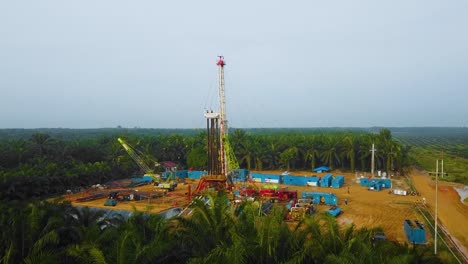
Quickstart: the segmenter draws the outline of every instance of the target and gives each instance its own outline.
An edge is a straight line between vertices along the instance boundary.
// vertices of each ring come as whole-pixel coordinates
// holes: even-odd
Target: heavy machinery
[[[298,221],[302,219],[307,215],[311,215],[315,213],[316,209],[312,203],[312,199],[298,199],[294,206],[290,207],[291,203],[290,203],[285,207],[289,210],[288,211],[287,215],[285,216],[285,220],[294,221]]]
[[[263,189],[259,191],[259,195],[262,197],[273,198],[281,201],[285,201],[292,200],[296,201],[298,196],[297,195],[297,191],[290,191],[286,189],[281,189],[277,190],[273,189]]]
[[[162,179],[160,175],[154,172],[154,170],[150,168],[141,156],[144,154],[134,148],[122,139],[123,138],[118,138],[118,141],[123,147],[130,156],[144,172],[144,176],[150,176],[154,183],[155,187],[165,189],[172,191],[177,187],[177,183],[175,183],[173,178],[170,177],[166,179]],[[150,160],[154,163],[154,167],[160,166],[158,162]]]

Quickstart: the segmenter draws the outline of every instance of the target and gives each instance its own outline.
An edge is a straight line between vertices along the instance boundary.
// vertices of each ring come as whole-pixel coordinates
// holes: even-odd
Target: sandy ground
[[[341,175],[345,176],[345,185],[340,189],[303,186],[282,186],[292,190],[296,190],[300,193],[304,191],[331,192],[338,196],[339,206],[343,209],[343,214],[339,215],[337,219],[340,224],[347,225],[352,223],[358,228],[364,227],[369,228],[378,227],[382,227],[388,239],[395,240],[403,243],[408,241],[403,228],[403,221],[406,219],[415,219],[423,221],[413,208],[413,203],[421,202],[421,197],[415,196],[401,196],[388,193],[388,189],[384,189],[380,192],[374,191],[369,191],[366,187],[362,187],[356,180],[356,175],[353,173],[345,173],[333,172],[333,175]],[[394,179],[394,188],[409,189],[402,177]],[[311,172],[294,172],[293,175],[312,175]],[[326,210],[330,206],[322,205],[318,210]],[[280,170],[273,172],[267,172],[281,174]],[[348,199],[348,204],[343,203],[345,199]],[[312,174],[318,176],[322,176],[325,174]],[[426,239],[431,239],[428,235]]]
[[[115,206],[103,206],[107,198],[103,198],[84,202],[77,202],[76,199],[86,196],[95,192],[106,192],[109,190],[88,190],[88,191],[67,196],[67,199],[71,200],[73,205],[84,206],[117,210],[127,210],[131,211],[135,210],[149,212],[157,213],[173,207],[184,207],[188,205],[190,201],[187,196],[188,188],[188,184],[179,184],[175,191],[166,193],[163,197],[147,199],[138,201],[124,201],[120,202]],[[140,192],[151,193],[161,192],[151,184],[150,185],[140,186],[132,189]]]
[[[413,171],[410,176],[411,180],[421,195],[417,196],[401,196],[389,194],[387,188],[379,192],[373,191],[368,191],[366,187],[361,187],[354,173],[344,173],[334,172],[333,175],[345,175],[345,185],[340,189],[303,186],[280,185],[279,187],[298,191],[298,197],[304,191],[332,192],[338,196],[339,205],[344,212],[336,218],[343,227],[352,223],[358,228],[364,227],[368,228],[381,227],[389,239],[403,243],[408,242],[403,229],[403,220],[408,219],[426,222],[414,209],[414,203],[421,203],[424,197],[428,207],[433,210],[435,206],[435,183],[427,174],[417,171]],[[463,187],[452,183],[439,182],[438,195],[439,204],[438,217],[439,221],[450,233],[466,253],[468,246],[468,204],[460,201],[460,196],[452,187]],[[190,201],[187,195],[189,187],[194,191],[198,181],[187,179],[186,184],[179,184],[175,192],[169,192],[163,197],[140,201],[119,202],[115,207],[104,206],[105,198],[84,202],[73,202],[74,205],[86,206],[120,210],[137,210],[157,213],[173,207],[186,207]],[[410,189],[403,177],[394,177],[392,183],[394,189]],[[134,188],[141,192],[156,192],[159,190],[151,185]],[[72,201],[89,194],[85,193],[79,193],[67,197]],[[427,241],[433,241],[432,232],[427,231],[426,235]],[[326,211],[330,206],[322,205],[318,207],[318,211]],[[294,172],[293,175],[313,175],[309,172]],[[280,174],[283,171],[268,171],[263,173]],[[263,183],[257,183],[256,186],[261,187]],[[322,177],[325,174],[313,174]],[[348,198],[348,204],[343,203]]]
[[[438,181],[438,218],[441,224],[447,228],[451,235],[455,237],[459,244],[463,246],[466,254],[468,245],[468,205],[460,200],[459,194],[455,191],[453,187],[462,187],[462,185]],[[432,209],[432,213],[434,216],[435,202],[435,182],[427,174],[414,170],[410,177],[417,190],[421,193],[421,197],[425,197],[427,202],[428,207]]]
[[[333,172],[334,175],[345,175],[345,186],[339,189],[302,186],[280,185],[280,188],[287,188],[290,190],[297,190],[299,197],[303,191],[331,192],[337,194],[339,201],[339,205],[344,212],[337,219],[339,223],[346,225],[354,223],[357,228],[364,227],[370,228],[375,227],[382,227],[386,235],[389,239],[401,242],[407,242],[403,227],[403,221],[406,219],[416,219],[423,221],[412,207],[413,203],[421,201],[421,197],[415,196],[400,196],[389,194],[387,188],[380,192],[372,191],[368,191],[366,187],[362,187],[356,181],[355,174]],[[166,197],[141,201],[120,202],[114,207],[108,207],[104,206],[105,198],[86,202],[73,202],[74,205],[86,206],[120,210],[132,210],[135,208],[142,211],[159,212],[175,206],[180,207],[184,207],[190,202],[186,195],[190,184],[192,190],[194,190],[198,181],[188,180],[187,184],[179,184],[176,191],[167,193]],[[403,179],[397,179],[394,179],[394,188],[399,188],[408,189]],[[140,191],[150,192],[155,190],[154,186],[150,185],[134,188]],[[81,193],[69,197],[72,201],[77,198],[81,197],[86,194]],[[293,175],[313,175],[309,172],[294,172]],[[330,206],[322,205],[317,209],[321,211],[327,210]],[[280,174],[280,171],[268,171],[267,173],[273,173]],[[348,199],[348,203],[346,206],[343,199]],[[257,186],[261,187],[262,183],[257,183]],[[318,176],[322,176],[325,174],[314,174]],[[431,239],[428,234],[427,239]],[[459,231],[460,234],[465,231]]]

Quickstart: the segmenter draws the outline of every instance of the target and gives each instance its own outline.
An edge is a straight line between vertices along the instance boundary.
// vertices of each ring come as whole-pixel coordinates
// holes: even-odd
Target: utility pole
[[[389,179],[393,178],[391,177],[394,170],[394,159],[393,155],[395,154],[393,151],[393,147],[392,145],[391,150],[389,154],[390,160],[391,158],[390,172],[388,172],[388,168],[387,167],[387,171]]]
[[[370,151],[372,152],[371,161],[371,173],[372,177],[374,177],[374,173],[375,161],[375,152],[376,150],[374,146],[375,146],[374,142],[372,145],[372,149]]]
[[[441,166],[441,170],[440,174],[443,175],[444,175],[444,166],[443,159],[441,160],[436,160],[436,167],[435,178],[436,176],[435,185],[435,217],[434,222],[435,220],[434,227],[434,254],[437,255],[437,245],[438,225],[438,183],[439,167],[439,163]]]

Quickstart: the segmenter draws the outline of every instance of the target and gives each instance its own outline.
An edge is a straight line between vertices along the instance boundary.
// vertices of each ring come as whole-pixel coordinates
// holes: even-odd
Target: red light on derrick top
[[[223,61],[224,57],[223,56],[219,56],[218,55],[219,59],[217,63],[217,65],[223,67],[225,64],[224,59]]]

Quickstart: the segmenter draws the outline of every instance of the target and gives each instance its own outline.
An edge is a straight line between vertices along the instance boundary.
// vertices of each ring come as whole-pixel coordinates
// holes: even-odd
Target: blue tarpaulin
[[[323,172],[329,172],[330,170],[330,168],[326,166],[323,166],[316,168],[312,171],[320,173]]]

